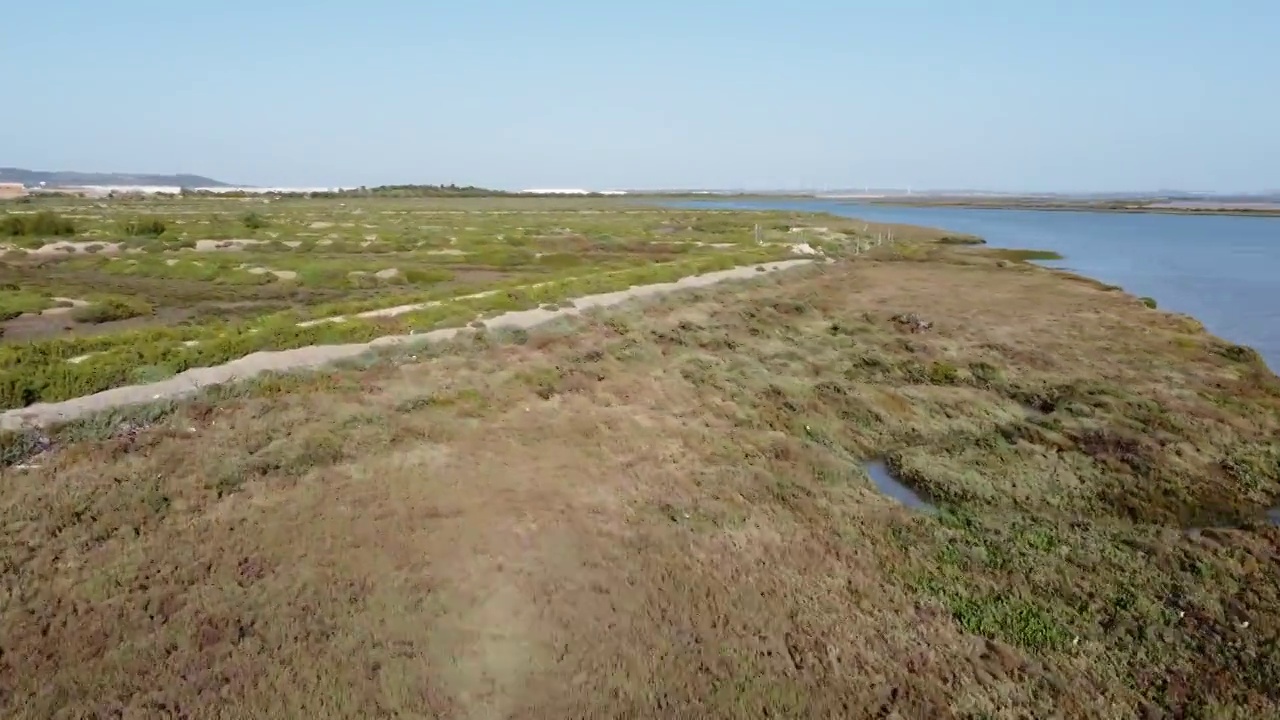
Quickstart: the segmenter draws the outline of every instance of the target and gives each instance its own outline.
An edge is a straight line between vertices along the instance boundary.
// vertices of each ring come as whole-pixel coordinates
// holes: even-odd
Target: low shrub
[[[1044,250],[1020,249],[994,249],[985,251],[996,257],[1015,262],[1046,261],[1063,260],[1064,256],[1057,252]]]
[[[107,298],[72,310],[71,317],[77,322],[89,324],[96,324],[132,318],[150,314],[154,309],[148,304],[138,300],[122,298]]]
[[[49,297],[34,293],[23,291],[14,287],[0,290],[0,321],[6,321],[17,317],[25,313],[37,313],[56,305]]]
[[[981,245],[986,243],[985,239],[977,236],[967,235],[946,235],[936,240],[936,244],[953,245]]]
[[[449,281],[453,278],[453,273],[448,270],[440,268],[411,268],[403,271],[403,276],[408,283],[416,285],[423,284],[432,284]]]
[[[30,215],[23,215],[7,214],[0,222],[0,236],[17,237],[23,236],[38,237],[67,236],[74,235],[77,231],[73,222],[51,211],[46,210]]]
[[[1153,309],[1157,309],[1158,305],[1156,300],[1153,298],[1148,296],[1140,297],[1140,301],[1148,308]]]
[[[134,218],[121,224],[121,231],[126,235],[132,237],[157,237],[165,233],[167,226],[164,220],[157,218]]]
[[[247,229],[254,230],[265,228],[269,226],[269,221],[263,216],[255,212],[248,212],[241,216],[241,222]]]
[[[1250,363],[1261,362],[1261,356],[1257,351],[1250,347],[1241,345],[1229,344],[1218,348],[1216,352],[1220,355],[1235,362],[1244,363]]]
[[[953,385],[958,383],[959,379],[959,369],[950,363],[943,361],[935,361],[929,366],[928,373],[929,382],[935,385]]]

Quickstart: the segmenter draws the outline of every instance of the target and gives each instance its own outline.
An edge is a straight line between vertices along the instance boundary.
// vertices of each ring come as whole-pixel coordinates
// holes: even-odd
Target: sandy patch
[[[330,228],[334,226],[334,223],[325,221],[317,221],[310,223],[309,228],[317,230]]]
[[[296,271],[278,270],[274,270],[260,266],[258,267],[251,267],[247,268],[247,272],[254,275],[262,275],[271,274],[282,280],[291,280],[296,279],[297,275]]]
[[[283,244],[291,248],[297,248],[302,245],[302,241],[294,240],[289,241],[284,241]]]
[[[238,239],[216,240],[203,239],[197,241],[195,250],[199,252],[234,251],[238,251],[243,249],[247,246],[260,245],[263,241],[252,239]]]
[[[31,254],[48,256],[55,255],[90,253],[88,248],[93,247],[97,248],[93,252],[104,254],[112,254],[120,252],[122,243],[113,243],[98,241],[59,241],[46,244],[37,249],[27,251]],[[4,245],[4,249],[21,249],[10,245]]]
[[[427,251],[425,254],[430,255],[455,256],[465,256],[467,253],[461,250],[453,248],[444,249]]]
[[[54,296],[50,298],[56,302],[65,304],[63,306],[50,308],[46,309],[39,314],[43,316],[54,316],[66,314],[79,307],[83,307],[89,305],[89,301],[81,299]]]
[[[375,272],[374,275],[377,279],[387,280],[395,279],[403,276],[402,272],[397,268],[389,268]]]

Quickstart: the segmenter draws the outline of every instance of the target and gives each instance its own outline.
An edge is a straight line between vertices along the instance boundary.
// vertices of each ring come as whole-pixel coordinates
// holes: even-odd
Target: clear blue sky
[[[497,187],[891,187],[1015,190],[1139,190],[1171,187],[1231,191],[1280,187],[1280,6],[1276,0],[1055,1],[653,0],[634,2],[555,0],[341,0],[17,0],[5,4],[0,41],[5,103],[0,118],[0,165],[44,169],[197,173],[236,183],[306,185],[458,182]]]

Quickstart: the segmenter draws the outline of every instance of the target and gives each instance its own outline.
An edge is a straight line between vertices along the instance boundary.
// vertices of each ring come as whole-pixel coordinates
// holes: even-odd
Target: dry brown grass
[[[1135,298],[965,250],[931,250],[856,261],[521,335],[487,337],[351,370],[269,379],[169,409],[145,431],[107,439],[108,422],[68,428],[38,471],[7,471],[0,500],[0,707],[5,717],[952,717],[1265,717],[1280,712],[1278,530],[1251,522],[1277,497],[1278,381],[1255,360],[1180,317],[1146,309]],[[945,508],[937,517],[914,515],[874,491],[859,463],[880,456]],[[911,334],[889,318],[916,312],[933,327]]]

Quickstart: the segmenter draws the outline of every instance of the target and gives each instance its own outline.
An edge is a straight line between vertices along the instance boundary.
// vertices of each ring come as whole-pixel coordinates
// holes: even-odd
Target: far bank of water
[[[1058,252],[1066,259],[1047,265],[1062,267],[1121,287],[1134,295],[1154,297],[1161,308],[1192,315],[1216,335],[1257,349],[1272,369],[1280,370],[1280,217],[1204,216],[1192,215],[986,209],[945,207],[899,207],[817,199],[807,200],[698,201],[680,204],[686,207],[716,207],[823,212],[877,222],[930,226],[982,236],[993,247],[1044,249]]]

